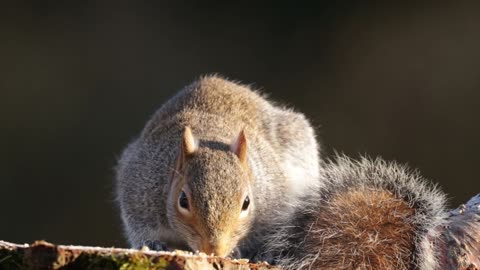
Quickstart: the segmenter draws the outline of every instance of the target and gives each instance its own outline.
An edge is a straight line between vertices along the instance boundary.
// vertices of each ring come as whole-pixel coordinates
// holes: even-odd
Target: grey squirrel
[[[480,195],[458,209],[448,212],[445,206],[445,195],[415,172],[397,163],[363,158],[358,161],[339,155],[335,160],[326,162],[319,160],[319,150],[312,127],[302,114],[276,106],[249,88],[223,79],[217,76],[207,76],[188,86],[167,102],[154,114],[141,133],[124,151],[117,167],[116,191],[126,234],[132,246],[137,248],[146,245],[153,249],[174,248],[196,250],[220,256],[229,256],[235,250],[235,256],[272,262],[286,269],[476,269],[480,264]]]
[[[186,87],[160,107],[148,122],[138,138],[128,145],[121,156],[116,169],[116,194],[126,234],[131,245],[138,248],[144,245],[154,249],[174,248],[196,250],[220,256],[229,256],[234,250],[237,256],[254,257],[276,213],[275,209],[288,213],[292,207],[289,203],[303,196],[317,184],[320,172],[319,150],[313,129],[307,119],[301,114],[274,104],[246,86],[228,81],[218,76],[206,76]]]

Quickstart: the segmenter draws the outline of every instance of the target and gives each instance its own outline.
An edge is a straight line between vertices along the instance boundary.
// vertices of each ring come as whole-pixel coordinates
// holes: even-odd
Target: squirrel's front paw
[[[145,242],[144,240],[143,246],[145,246],[149,248],[150,250],[159,251],[166,251],[168,250],[166,245],[162,242],[157,240],[146,240]]]

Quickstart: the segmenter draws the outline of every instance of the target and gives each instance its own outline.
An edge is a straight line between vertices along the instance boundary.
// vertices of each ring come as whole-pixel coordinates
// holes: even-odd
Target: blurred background
[[[480,161],[480,2],[444,1],[420,1],[393,4],[361,1],[325,1],[321,4],[300,6],[292,1],[278,1],[270,8],[228,5],[221,1],[208,3],[164,2],[37,1],[32,4],[21,0],[0,9],[0,239],[21,243],[41,239],[66,244],[127,246],[121,231],[119,215],[113,201],[113,167],[123,147],[139,133],[149,116],[172,94],[201,75],[215,72],[246,83],[271,94],[272,99],[296,108],[307,115],[316,125],[325,158],[338,151],[357,157],[361,153],[407,163],[440,186],[449,195],[452,208],[480,191],[477,171]]]

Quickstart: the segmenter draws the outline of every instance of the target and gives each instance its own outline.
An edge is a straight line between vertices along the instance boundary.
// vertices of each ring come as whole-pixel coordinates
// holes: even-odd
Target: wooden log
[[[146,250],[74,246],[54,245],[44,241],[37,241],[30,245],[26,244],[22,245],[0,241],[0,269],[10,270],[17,269],[60,269],[64,270],[79,269],[118,269],[125,270],[156,269],[181,270],[179,269],[196,270],[200,269],[211,270],[227,269],[230,270],[244,270],[253,269],[257,270],[278,269],[266,263],[249,263],[248,260],[237,260],[212,256],[208,256],[202,253],[196,254],[181,251],[167,252],[161,252]]]

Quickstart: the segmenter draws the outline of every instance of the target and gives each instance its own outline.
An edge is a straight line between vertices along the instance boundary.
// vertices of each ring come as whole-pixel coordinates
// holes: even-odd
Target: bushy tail
[[[315,194],[296,204],[297,210],[288,224],[282,223],[267,243],[267,249],[276,256],[276,262],[286,269],[417,269],[432,270],[438,267],[438,251],[433,243],[439,236],[447,216],[444,204],[445,196],[414,172],[409,171],[406,167],[393,163],[388,163],[380,159],[372,160],[364,158],[359,161],[355,161],[343,156],[338,156],[335,162],[326,165],[323,174],[324,181]]]

